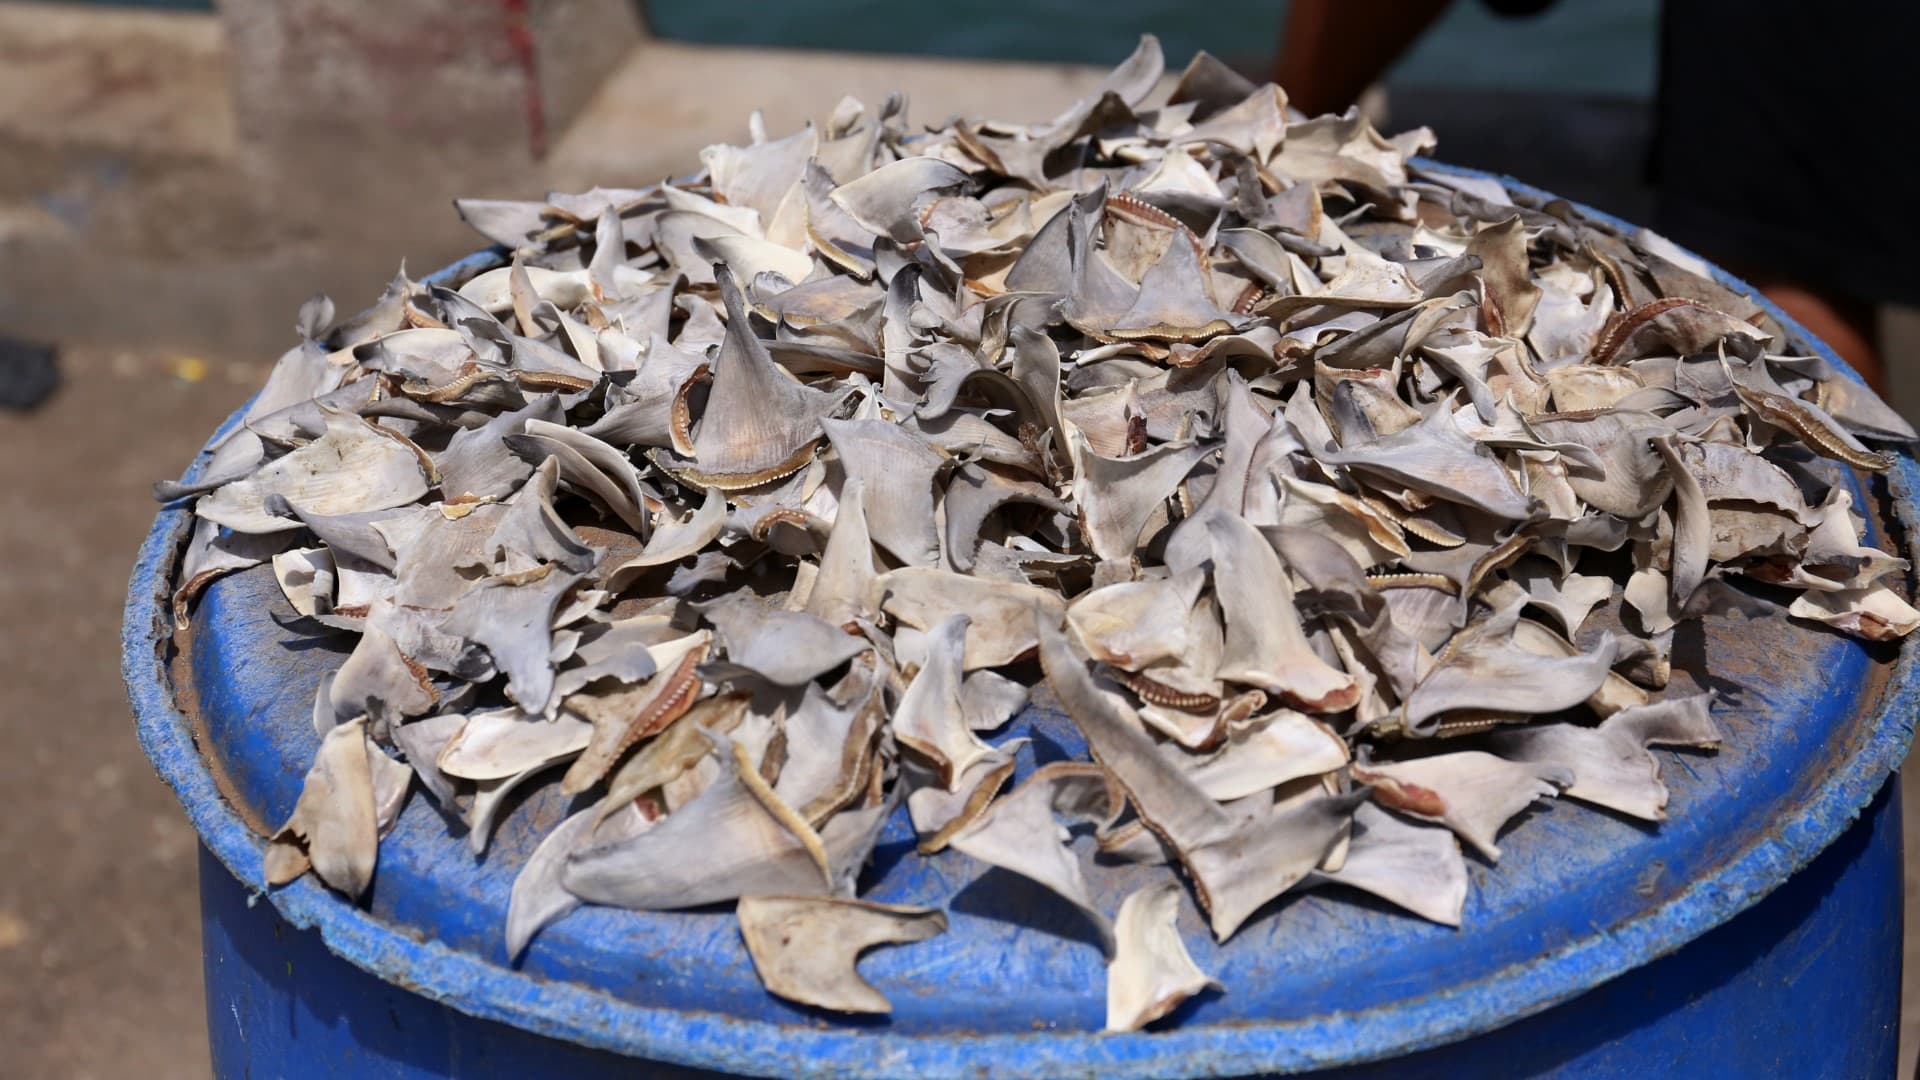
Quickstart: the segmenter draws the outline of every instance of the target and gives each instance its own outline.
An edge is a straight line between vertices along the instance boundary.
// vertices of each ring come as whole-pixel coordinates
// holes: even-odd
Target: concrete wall
[[[748,113],[759,107],[776,134],[825,115],[848,92],[876,104],[892,89],[909,93],[914,116],[934,121],[954,112],[1045,119],[1099,81],[1093,68],[712,48],[647,40],[627,0],[219,0],[216,16],[0,1],[0,333],[60,342],[191,350],[222,356],[272,356],[291,343],[293,314],[303,298],[324,290],[348,311],[371,299],[401,262],[422,273],[479,246],[448,206],[455,196],[537,197],[546,191],[643,184],[696,169],[701,146],[745,138]]]

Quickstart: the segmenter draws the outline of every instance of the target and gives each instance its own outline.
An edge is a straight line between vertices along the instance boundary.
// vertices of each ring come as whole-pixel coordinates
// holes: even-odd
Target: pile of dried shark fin
[[[1894,586],[1907,563],[1867,544],[1844,469],[1883,470],[1914,431],[1853,379],[1790,347],[1780,326],[1660,237],[1599,228],[1565,203],[1519,199],[1496,183],[1409,166],[1429,132],[1384,138],[1356,113],[1307,119],[1202,54],[1166,93],[1159,46],[1149,38],[1093,95],[1040,125],[967,120],[910,130],[901,103],[842,102],[822,127],[708,150],[694,179],[531,202],[463,201],[464,218],[511,255],[455,288],[396,279],[372,308],[338,323],[324,299],[306,306],[295,347],[194,485],[163,485],[162,497],[197,496],[176,613],[214,576],[269,560],[300,627],[359,635],[313,703],[321,749],[266,863],[274,884],[310,870],[348,897],[368,889],[380,840],[417,782],[483,851],[505,795],[533,781],[582,796],[519,874],[505,930],[510,954],[580,903],[667,910],[736,899],[745,941],[769,991],[828,1010],[887,1011],[853,966],[860,949],[943,933],[945,915],[855,897],[878,829],[903,802],[927,854],[949,848],[1039,882],[1082,909],[1110,950],[1109,1027],[1135,1030],[1209,984],[1174,930],[1183,881],[1220,939],[1285,890],[1336,882],[1457,926],[1468,883],[1460,843],[1494,861],[1501,827],[1533,800],[1559,795],[1656,821],[1668,802],[1650,746],[1713,747],[1709,695],[1665,691],[1674,623],[1729,604],[1806,619],[1875,641],[1908,634],[1920,619]],[[994,737],[1044,678],[1091,753],[1015,776],[1019,739]],[[1115,859],[1167,865],[1166,878],[1107,912],[1086,877]]]

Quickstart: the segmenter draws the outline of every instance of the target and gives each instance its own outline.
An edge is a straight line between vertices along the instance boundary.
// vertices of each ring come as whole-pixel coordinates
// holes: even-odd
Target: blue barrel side
[[[332,953],[316,930],[295,928],[203,847],[198,856],[208,1033],[215,1078],[272,1077],[281,1080],[524,1080],[535,1077],[633,1077],[639,1064],[632,1058],[533,1033],[504,1023],[476,1018],[373,975]],[[646,1076],[660,1080],[702,1080],[724,1074],[647,1062]]]
[[[1316,1074],[1328,1080],[1432,1080],[1481,1075],[1636,1080],[1653,1072],[1675,1076],[1885,1077],[1893,1072],[1897,1043],[1902,895],[1900,802],[1898,781],[1891,779],[1863,816],[1816,860],[1758,904],[1679,951],[1539,1015],[1477,1037],[1392,1061]],[[291,1080],[430,1080],[442,1077],[489,1080],[560,1074],[582,1080],[633,1075],[635,1060],[469,1016],[375,977],[330,952],[315,931],[295,929],[202,849],[200,861],[209,1034],[216,1076],[270,1075]],[[724,1075],[651,1063],[648,1076],[686,1080]]]

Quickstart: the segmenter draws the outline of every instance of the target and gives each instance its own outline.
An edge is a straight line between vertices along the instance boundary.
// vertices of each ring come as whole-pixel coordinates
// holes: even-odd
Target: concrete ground
[[[168,281],[130,271],[104,302],[151,306],[153,327],[168,326],[175,295],[217,296],[224,319],[263,305],[273,329],[263,339],[258,318],[197,337],[148,334],[139,350],[105,347],[101,325],[45,307],[41,335],[63,343],[64,389],[42,409],[26,416],[0,413],[0,679],[10,699],[0,718],[0,1045],[0,1077],[27,1080],[141,1075],[149,1080],[206,1076],[192,834],[170,792],[155,778],[133,737],[118,670],[117,637],[127,571],[154,510],[147,486],[177,474],[210,430],[264,378],[272,341],[285,344],[295,305],[318,284],[334,289],[344,311],[369,298],[402,254],[419,270],[473,245],[455,230],[398,235],[389,249],[344,259],[241,253],[217,275]],[[1047,116],[1098,78],[1084,69],[761,53],[650,44],[635,52],[562,135],[538,175],[523,175],[518,189],[471,192],[496,195],[649,181],[686,168],[704,142],[743,135],[746,111],[764,103],[775,132],[826,112],[843,91],[876,103],[896,85],[909,89],[921,118],[956,110]],[[217,96],[206,66],[221,64],[218,40],[168,24],[198,61],[180,69],[197,73],[177,87],[115,77],[127,95],[67,104],[107,142],[144,124],[138,95]],[[0,189],[0,255],[14,260],[60,243],[84,192],[68,202],[8,198]],[[1915,961],[1920,943],[1920,782],[1908,783],[1908,1002],[1920,1005]],[[169,144],[199,155],[191,169],[230,155],[224,122],[173,128]],[[1920,358],[1920,317],[1899,316],[1889,329],[1890,370],[1900,379],[1903,358]],[[0,89],[60,80],[60,55],[49,53],[37,73],[0,63]],[[1911,1008],[1903,1030],[1902,1076],[1913,1074],[1920,1010]],[[1920,415],[1920,371],[1895,396],[1908,415]],[[0,298],[0,314],[35,315],[17,296]],[[75,298],[48,287],[45,305],[75,305]],[[205,351],[210,341],[226,341],[238,360]],[[20,135],[0,115],[0,145]],[[435,199],[422,212],[452,219]],[[100,111],[135,109],[112,124]],[[151,114],[179,125],[178,108]],[[154,292],[121,296],[144,281]],[[286,198],[321,197],[318,187]]]

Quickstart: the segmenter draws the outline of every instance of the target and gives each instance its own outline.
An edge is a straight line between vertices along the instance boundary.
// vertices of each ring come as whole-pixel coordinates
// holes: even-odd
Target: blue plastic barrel
[[[317,681],[345,656],[283,629],[293,616],[264,568],[229,576],[206,590],[187,633],[175,639],[166,600],[191,517],[179,503],[161,511],[133,575],[124,631],[124,667],[142,742],[199,829],[208,1022],[216,1073],[223,1077],[488,1077],[736,1074],[782,1076],[1234,1076],[1339,1068],[1339,1076],[1887,1076],[1894,1068],[1901,944],[1900,824],[1895,771],[1908,745],[1920,688],[1914,641],[1878,647],[1786,621],[1717,617],[1682,631],[1676,658],[1721,691],[1726,747],[1714,755],[1672,753],[1663,760],[1672,818],[1656,827],[1564,801],[1544,806],[1505,837],[1497,866],[1473,860],[1463,930],[1436,926],[1352,894],[1293,894],[1220,946],[1188,907],[1180,928],[1196,961],[1229,989],[1189,1001],[1161,1031],[1104,1034],[1104,958],[1079,914],[1039,887],[951,852],[920,858],[903,814],[883,833],[864,895],[949,910],[948,934],[866,958],[861,970],[895,1005],[891,1016],[848,1020],[784,1002],[761,990],[729,910],[648,914],[586,907],[544,930],[517,966],[501,943],[510,884],[537,842],[567,809],[555,784],[538,788],[506,814],[484,859],[473,857],[427,798],[414,797],[387,839],[365,907],[353,906],[308,877],[264,893],[261,832],[289,815],[316,746],[309,713]],[[1042,700],[1014,722],[1035,738],[1019,767],[1081,750],[1076,730]],[[1855,505],[1888,510],[1909,547],[1919,466],[1903,455],[1885,490],[1856,489]],[[485,252],[441,273],[456,279],[498,259]],[[1811,349],[1840,362],[1778,310],[1769,310]],[[1095,899],[1111,911],[1131,882]]]

